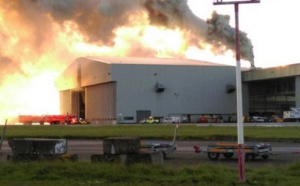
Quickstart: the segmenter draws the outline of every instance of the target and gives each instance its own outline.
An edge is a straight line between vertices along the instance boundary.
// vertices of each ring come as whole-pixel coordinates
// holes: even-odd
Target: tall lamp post
[[[239,29],[238,12],[239,4],[258,3],[260,3],[260,0],[213,0],[213,5],[223,5],[234,4],[235,16],[235,35],[236,57],[236,71],[237,101],[237,123],[238,145],[238,164],[239,176],[240,182],[245,182],[246,179],[245,174],[245,166],[244,145],[244,141],[243,120],[243,114],[242,93],[241,73],[240,54],[240,50],[239,33]]]

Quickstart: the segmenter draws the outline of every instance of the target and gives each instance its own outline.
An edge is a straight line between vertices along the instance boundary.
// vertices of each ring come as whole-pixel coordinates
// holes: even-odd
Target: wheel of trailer
[[[246,159],[249,160],[255,160],[255,154],[251,153],[247,154],[246,155]]]
[[[218,159],[220,154],[219,153],[209,152],[208,154],[208,158],[211,160],[217,160]]]
[[[223,155],[224,157],[229,159],[233,157],[234,153],[223,153]]]
[[[269,155],[262,155],[261,157],[266,160],[267,158],[268,160]]]

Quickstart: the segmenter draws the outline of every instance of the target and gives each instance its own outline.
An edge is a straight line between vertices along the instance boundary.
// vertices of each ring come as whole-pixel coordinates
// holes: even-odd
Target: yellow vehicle
[[[158,124],[159,122],[159,120],[157,119],[155,119],[151,116],[149,117],[145,120],[144,124]]]
[[[82,118],[79,118],[79,119],[75,117],[72,121],[71,124],[89,124],[91,123],[87,121]]]

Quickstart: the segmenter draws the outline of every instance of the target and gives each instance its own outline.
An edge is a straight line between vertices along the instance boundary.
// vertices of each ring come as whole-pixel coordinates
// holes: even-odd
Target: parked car
[[[249,122],[268,122],[268,118],[267,117],[259,116],[251,116],[253,117],[249,117],[248,121],[249,119]]]
[[[164,117],[163,122],[164,123],[181,123],[181,118],[179,117],[173,116],[169,116],[171,117]]]
[[[145,118],[144,118],[138,122],[141,124],[145,124],[147,119]]]

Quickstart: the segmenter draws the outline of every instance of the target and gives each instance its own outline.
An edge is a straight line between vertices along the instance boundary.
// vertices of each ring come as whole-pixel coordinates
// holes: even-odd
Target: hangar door
[[[296,97],[295,88],[295,77],[290,77],[288,78],[283,78],[267,80],[255,81],[249,83],[249,107],[250,115],[259,114],[264,116],[273,115],[275,114],[281,116],[284,110],[290,110],[290,107],[295,107],[295,95]]]
[[[138,110],[137,113],[137,123],[141,120],[145,118],[149,118],[147,117],[151,116],[151,111],[149,110]]]
[[[91,122],[96,124],[105,123],[110,123],[116,120],[116,82],[111,82],[107,83],[99,84],[95,85],[86,87],[85,94],[86,102],[85,109],[86,119]]]
[[[60,91],[60,110],[61,114],[69,114],[74,115],[80,117],[84,117],[84,113],[81,112],[81,107],[84,107],[83,99],[82,94],[83,96],[83,92],[81,91],[67,90],[63,90],[65,91]]]

